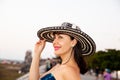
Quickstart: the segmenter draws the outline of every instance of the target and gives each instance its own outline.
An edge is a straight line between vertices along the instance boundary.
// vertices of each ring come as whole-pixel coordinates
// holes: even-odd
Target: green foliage
[[[103,69],[108,68],[112,70],[120,70],[120,50],[110,49],[105,50],[107,51],[99,51],[95,53],[95,54],[91,56],[86,58],[88,65],[89,68],[96,68],[94,67],[99,66],[101,70],[105,70]]]

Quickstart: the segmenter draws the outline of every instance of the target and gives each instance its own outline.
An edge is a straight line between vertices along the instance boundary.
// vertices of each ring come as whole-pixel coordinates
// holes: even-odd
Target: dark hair
[[[87,70],[87,66],[86,61],[85,61],[83,56],[82,55],[82,48],[80,42],[76,42],[78,43],[73,47],[74,53],[74,58],[80,70],[81,75],[82,74],[86,73],[88,69]],[[58,34],[62,34],[64,33],[58,32],[54,32],[53,35]],[[66,34],[70,36],[71,40],[75,39],[75,38],[66,33]],[[61,61],[60,62],[60,64],[62,60],[61,59],[60,57],[59,58]]]
[[[81,75],[82,74],[86,73],[88,69],[87,66],[86,61],[85,61],[83,56],[82,55],[82,50],[80,42],[76,42],[78,43],[74,46],[73,51],[74,49],[74,58],[80,70]],[[75,37],[71,37],[70,35],[71,40],[75,39],[73,38]]]

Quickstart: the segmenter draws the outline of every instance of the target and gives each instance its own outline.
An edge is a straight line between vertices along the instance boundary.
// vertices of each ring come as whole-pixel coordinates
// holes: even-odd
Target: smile
[[[60,47],[58,46],[54,46],[54,49],[55,51],[60,49]]]

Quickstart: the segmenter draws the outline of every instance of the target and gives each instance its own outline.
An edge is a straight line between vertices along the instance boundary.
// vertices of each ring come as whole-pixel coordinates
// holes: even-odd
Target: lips
[[[54,46],[54,49],[55,51],[60,49],[60,46]]]

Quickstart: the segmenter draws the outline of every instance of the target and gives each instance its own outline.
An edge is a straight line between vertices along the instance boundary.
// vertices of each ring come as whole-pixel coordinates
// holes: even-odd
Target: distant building
[[[24,59],[25,64],[30,65],[32,61],[32,53],[29,49],[27,52],[26,50],[25,61]]]
[[[28,50],[27,50],[25,54],[25,57],[23,65],[20,71],[24,73],[30,72],[29,71],[29,70],[32,60],[32,51]]]

